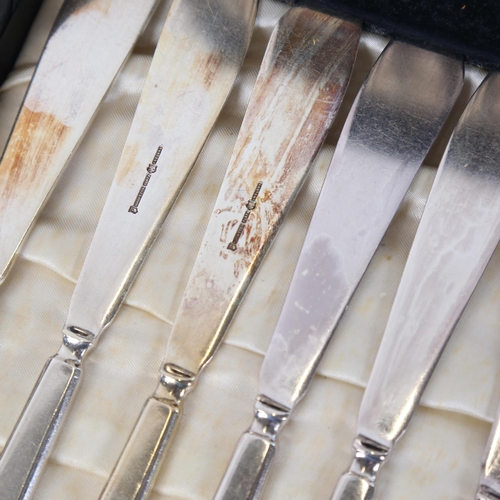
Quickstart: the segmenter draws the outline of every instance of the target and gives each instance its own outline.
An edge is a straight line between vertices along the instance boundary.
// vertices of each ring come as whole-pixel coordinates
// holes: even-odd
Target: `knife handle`
[[[172,439],[181,416],[181,405],[176,405],[151,397],[147,401],[127,443],[100,497],[101,500],[137,500],[146,498],[152,486],[166,450]]]
[[[335,491],[332,500],[372,500],[374,492],[374,485],[364,477],[349,472],[342,475],[338,483]]]
[[[241,437],[228,467],[216,494],[213,500],[244,500],[255,499],[259,497],[264,485],[274,457],[276,446],[268,437],[257,435],[249,431],[244,433]]]
[[[353,446],[355,450],[355,457],[348,472],[342,475],[331,500],[372,500],[374,496],[376,476],[380,468],[390,451],[390,449],[372,440],[360,435],[356,438]]]
[[[120,457],[100,496],[100,500],[142,500],[146,499],[152,488],[166,451],[174,435],[181,416],[182,402],[187,393],[193,388],[196,381],[196,375],[189,372],[177,366],[166,363],[160,371],[160,382],[153,396],[148,399]]]
[[[242,435],[216,494],[213,500],[254,500],[259,498],[271,467],[276,448],[276,440],[278,433],[286,422],[290,414],[291,410],[278,404],[265,396],[261,395],[256,399],[253,423],[249,430]]]
[[[75,393],[81,374],[81,369],[74,359],[67,359],[59,353],[48,361],[0,457],[0,481],[1,487],[0,500],[19,500],[29,498],[34,488],[36,482],[45,463],[72,398]]]

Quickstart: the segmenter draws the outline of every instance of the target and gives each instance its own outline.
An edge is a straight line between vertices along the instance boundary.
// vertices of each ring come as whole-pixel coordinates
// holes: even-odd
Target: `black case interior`
[[[500,0],[283,0],[290,4],[310,6],[328,12],[363,20],[363,28],[410,42],[428,48],[432,48],[460,56],[464,56],[467,62],[488,68],[500,67]]]
[[[0,83],[3,82],[12,68],[21,49],[30,27],[37,13],[42,0],[0,0]]]

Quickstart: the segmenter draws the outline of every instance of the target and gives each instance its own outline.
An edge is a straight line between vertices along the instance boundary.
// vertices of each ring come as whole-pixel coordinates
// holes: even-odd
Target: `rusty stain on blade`
[[[0,172],[0,183],[2,187],[2,196],[0,200],[0,207],[6,206],[11,200],[21,196],[25,196],[38,187],[38,183],[42,182],[45,171],[50,165],[48,161],[54,154],[59,144],[66,139],[69,128],[62,123],[53,115],[47,113],[31,111],[27,106],[23,106],[16,124],[16,132],[9,143],[4,155]],[[29,136],[29,147],[26,140]]]
[[[303,8],[291,9],[281,20],[271,38],[236,144],[233,155],[171,333],[165,361],[195,374],[211,359],[227,328],[248,285],[294,199],[324,139],[342,100],[355,58],[360,32],[358,25]]]
[[[119,0],[65,0],[43,52],[0,165],[0,283],[4,280],[13,264],[15,256],[41,208],[53,189],[64,167],[77,145],[109,86],[128,55],[134,43],[150,16],[158,0],[147,0],[129,4],[126,9]]]

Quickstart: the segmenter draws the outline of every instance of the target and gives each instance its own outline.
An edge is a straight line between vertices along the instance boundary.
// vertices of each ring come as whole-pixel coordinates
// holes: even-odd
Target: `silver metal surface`
[[[391,43],[380,57],[354,103],[338,145],[311,222],[290,288],[261,370],[259,392],[284,407],[292,408],[306,391],[338,322],[411,182],[458,96],[463,80],[462,62],[402,43]]]
[[[121,0],[65,0],[40,59],[0,166],[0,283],[5,279],[23,242],[40,210],[62,172],[64,167],[77,145],[103,97],[157,4],[158,0],[145,0],[128,4],[125,9]]]
[[[63,357],[55,356],[47,364],[43,371],[37,384],[36,389],[30,397],[29,404],[38,408],[37,412],[25,411],[5,447],[2,456],[0,471],[0,500],[12,500],[22,498],[28,498],[33,492],[34,486],[49,451],[62,415],[67,407],[80,379],[81,372],[80,368],[71,363],[67,363]]]
[[[279,431],[289,417],[289,409],[281,408],[275,406],[264,398],[258,398],[255,407],[254,419],[251,428],[243,434],[239,441],[230,464],[213,500],[232,500],[246,498],[256,498],[261,494],[271,467],[276,448],[275,442]]]
[[[482,462],[480,483],[477,495],[477,500],[498,500],[500,497],[500,406],[492,426]],[[495,75],[494,79],[499,79],[499,75]]]
[[[183,383],[188,390],[193,386],[199,373],[213,356],[249,284],[293,201],[342,101],[355,59],[360,33],[358,25],[306,9],[296,8],[287,12],[273,31],[227,172],[171,332],[165,360],[161,370],[160,383],[154,395],[159,401],[169,401],[178,409],[182,403]],[[135,458],[146,448],[155,449],[159,443],[138,441],[134,431],[109,483],[129,482],[132,475],[138,484],[145,475]],[[102,498],[111,499],[135,498],[132,494],[122,495],[117,487],[106,489]],[[178,402],[172,399],[174,391],[178,394]]]
[[[138,500],[147,498],[154,483],[158,467],[162,461],[157,458],[163,454],[177,428],[177,423],[181,416],[181,408],[177,405],[162,401],[156,398],[149,398],[143,409],[139,420],[136,425],[132,436],[123,452],[121,460],[127,460],[129,456],[133,458],[134,470],[142,471],[140,477],[133,473],[125,475],[111,474],[109,479],[99,499],[117,498],[125,500],[129,499]],[[148,446],[134,447],[135,442],[146,443],[154,443],[156,446]],[[117,463],[117,469],[128,467],[131,463]]]
[[[458,96],[463,82],[462,62],[401,43],[391,43],[378,60],[358,95],[343,130],[313,216],[285,302],[261,370],[258,401],[265,397],[271,404],[291,411],[306,392],[338,322],[411,182]],[[370,485],[349,480],[350,490],[365,491],[365,498],[370,498]],[[259,493],[244,495],[234,491],[219,497],[235,500],[257,498]],[[227,476],[231,473],[232,463],[221,486],[230,483]],[[254,475],[251,464],[247,464],[247,475]],[[363,467],[371,468],[371,462],[366,462]]]
[[[107,201],[73,295],[66,324],[63,331],[63,345],[55,358],[72,367],[79,367],[83,357],[115,315],[162,225],[198,155],[218,115],[235,80],[248,46],[256,13],[256,0],[188,0],[174,0],[168,15]],[[65,386],[47,379],[45,374],[39,381],[0,460],[0,499],[11,500],[28,497],[40,470],[47,457],[68,405],[70,394]],[[16,469],[12,464],[13,455],[22,456],[22,465]],[[53,404],[57,399],[66,401],[64,405]],[[27,486],[24,477],[29,477]]]
[[[442,161],[415,238],[361,406],[357,428],[359,447],[371,455],[376,450],[386,456],[407,427],[455,325],[459,318],[500,239],[500,168],[498,154],[500,147],[500,130],[498,126],[500,118],[500,74],[492,74],[480,87],[470,101],[457,126]],[[493,478],[499,472],[493,462],[488,462],[487,473]]]
[[[360,26],[306,9],[291,10],[281,19],[270,40],[233,154],[169,338],[165,363],[179,366],[196,375],[213,356],[241,299],[301,185],[342,101],[354,62],[360,34]]]
[[[249,44],[256,12],[257,0],[220,0],[208,2],[204,0],[191,0],[187,2],[176,0],[172,5],[148,75],[148,79],[132,124],[115,176],[71,301],[65,328],[66,333],[75,327],[96,337],[113,319],[182,187],[233,85]]]
[[[500,497],[500,425],[500,415],[497,416],[493,424],[483,459],[480,483],[477,495],[477,500],[498,500]]]

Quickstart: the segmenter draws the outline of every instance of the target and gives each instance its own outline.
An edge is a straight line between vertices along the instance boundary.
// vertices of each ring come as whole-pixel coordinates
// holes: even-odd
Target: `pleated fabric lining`
[[[180,197],[117,318],[85,361],[82,385],[35,495],[36,500],[97,498],[122,449],[146,398],[153,392],[171,327],[228,162],[272,26],[288,7],[274,0],[262,0],[251,47],[230,97]],[[4,445],[47,358],[57,351],[69,301],[118,162],[168,6],[163,2],[110,91],[35,226],[9,278],[0,289],[0,445]],[[342,109],[312,171],[230,327],[225,342],[202,376],[196,389],[186,400],[183,422],[159,476],[152,499],[193,500],[212,499],[239,437],[251,423],[261,362],[278,317],[310,219],[343,122],[358,88],[388,40],[372,34],[364,34],[353,78]],[[452,117],[412,185],[345,314],[311,388],[280,436],[279,450],[263,499],[330,499],[338,477],[350,465],[357,413],[396,290],[441,154],[458,116],[485,73],[469,66],[465,88]],[[377,500],[472,498],[478,481],[481,457],[500,396],[498,380],[500,345],[500,252],[496,252],[456,329],[410,427],[380,474]],[[60,0],[47,0],[15,69],[0,91],[0,142],[4,145]]]

